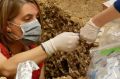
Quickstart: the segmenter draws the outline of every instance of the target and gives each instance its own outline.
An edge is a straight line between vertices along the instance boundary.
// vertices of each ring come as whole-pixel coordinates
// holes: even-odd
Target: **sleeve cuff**
[[[115,9],[119,12],[120,12],[120,0],[117,0],[114,4]]]

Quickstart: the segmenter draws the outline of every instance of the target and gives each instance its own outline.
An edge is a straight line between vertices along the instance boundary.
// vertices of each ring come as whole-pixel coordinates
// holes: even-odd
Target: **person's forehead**
[[[31,3],[27,3],[22,6],[19,14],[25,15],[30,14],[37,14],[39,10],[38,9],[36,5]]]

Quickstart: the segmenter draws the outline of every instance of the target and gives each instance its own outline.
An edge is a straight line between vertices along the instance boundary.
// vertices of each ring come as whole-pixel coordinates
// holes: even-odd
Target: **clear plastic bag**
[[[120,79],[120,42],[118,45],[117,43],[112,45],[109,46],[109,45],[102,48],[97,49],[99,48],[93,49],[91,50],[91,54],[92,58],[90,68],[89,67],[88,75],[89,79]]]
[[[91,61],[90,66],[88,72],[88,78],[91,79],[120,79],[120,18],[117,19],[112,21],[106,24],[105,27],[102,28],[102,31],[98,39],[99,45],[99,47],[98,48],[94,48],[90,50],[92,60],[91,58]],[[117,0],[107,0],[107,2],[103,3],[105,6],[109,7]]]
[[[33,70],[35,70],[39,69],[39,68],[35,62],[33,61],[29,61],[31,60],[25,62],[19,63],[17,70],[16,78],[14,79],[32,79],[32,74]]]
[[[104,31],[99,39],[99,44],[101,47],[106,45],[120,42],[119,38],[120,40],[120,19],[116,19],[118,20],[115,20],[105,25],[107,26],[104,28]],[[118,21],[118,22],[117,23],[117,21]]]

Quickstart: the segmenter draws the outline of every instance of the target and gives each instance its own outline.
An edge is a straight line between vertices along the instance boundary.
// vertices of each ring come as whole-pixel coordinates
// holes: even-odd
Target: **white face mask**
[[[16,23],[10,23],[16,26],[20,27],[23,33],[22,37],[20,37],[20,38],[16,36],[17,38],[21,39],[35,42],[38,41],[42,32],[41,26],[38,20],[36,19],[30,22],[25,23],[20,25],[14,24]]]
[[[40,22],[36,19],[32,21],[27,23],[21,24],[20,27],[23,33],[22,39],[33,41],[36,42],[34,41],[38,41],[42,32],[40,23],[38,23]]]

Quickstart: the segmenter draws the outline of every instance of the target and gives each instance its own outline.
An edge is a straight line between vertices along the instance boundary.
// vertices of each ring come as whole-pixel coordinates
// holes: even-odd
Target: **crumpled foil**
[[[18,65],[16,77],[15,79],[32,79],[32,72],[35,70],[39,69],[38,65],[33,61],[28,60],[28,61],[20,63]]]

